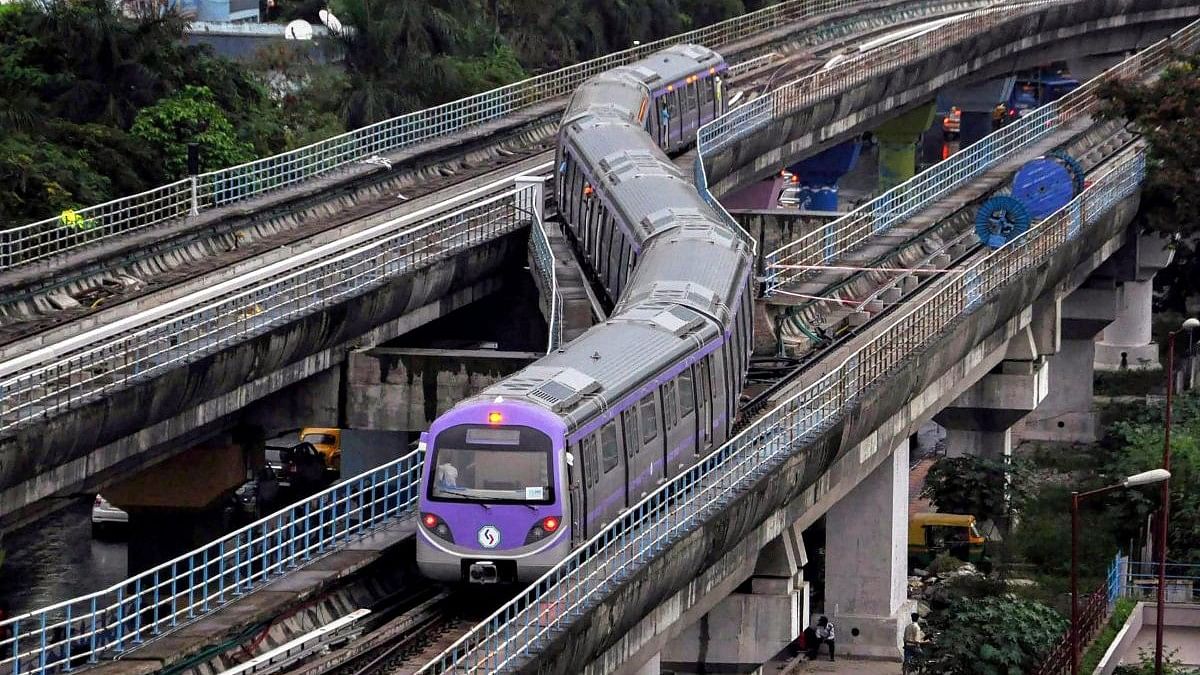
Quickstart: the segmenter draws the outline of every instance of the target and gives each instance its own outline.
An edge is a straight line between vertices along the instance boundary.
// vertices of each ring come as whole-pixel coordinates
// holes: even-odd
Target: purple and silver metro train
[[[436,420],[427,434],[416,557],[422,573],[438,580],[477,583],[533,581],[639,501],[726,441],[735,415],[752,345],[750,279],[754,258],[752,244],[701,197],[685,175],[672,164],[644,122],[651,92],[667,87],[705,103],[699,72],[711,76],[725,68],[718,55],[702,47],[683,44],[593,78],[572,98],[559,131],[559,167],[556,187],[563,218],[592,278],[618,301],[610,317],[546,357],[462,402]]]

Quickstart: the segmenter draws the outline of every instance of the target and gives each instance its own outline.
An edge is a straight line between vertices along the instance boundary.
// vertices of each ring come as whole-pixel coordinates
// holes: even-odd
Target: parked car
[[[101,495],[97,493],[92,508],[91,519],[93,536],[99,535],[115,528],[127,526],[129,519],[128,513],[110,503]]]

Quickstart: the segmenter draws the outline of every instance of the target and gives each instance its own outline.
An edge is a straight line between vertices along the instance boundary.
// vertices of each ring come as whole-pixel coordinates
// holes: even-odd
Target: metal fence
[[[452,102],[397,117],[280,154],[172,183],[143,193],[68,212],[29,224],[0,230],[0,270],[43,259],[114,237],[278,190],[379,155],[409,148],[465,129],[472,128],[569,94],[589,77],[649,55],[665,47],[681,43],[699,43],[715,47],[735,42],[755,34],[826,13],[873,6],[872,0],[787,0],[767,8],[682,34],[644,44]],[[912,4],[929,4],[920,0]]]
[[[1170,603],[1200,603],[1200,564],[1172,563],[1168,561],[1165,577],[1166,601]],[[1157,596],[1159,565],[1155,562],[1128,562],[1122,594],[1126,596],[1144,600],[1156,601]]]
[[[1082,235],[1084,226],[1097,220],[1107,208],[1136,190],[1144,176],[1145,158],[1139,150],[1118,155],[1109,170],[1061,210],[946,282],[934,295],[915,306],[817,382],[791,397],[691,468],[646,497],[422,669],[422,673],[459,673],[494,672],[512,668],[533,656],[570,623],[676,541],[693,530],[789,457],[831,427],[866,390],[883,382],[896,367],[911,361],[920,350],[930,348],[941,334],[1022,273],[1043,263],[1065,243]]]
[[[209,544],[106,589],[0,622],[0,671],[15,675],[63,672],[118,655],[172,629],[209,614],[281,576],[353,541],[414,514],[424,453],[423,447],[383,466],[370,470],[281,510]]]
[[[426,266],[525,226],[541,208],[542,183],[520,183],[516,175],[467,194],[478,195],[457,208],[414,221],[414,213],[317,248],[218,285],[0,364],[0,431],[59,413],[234,345],[239,342],[369,291],[400,275]],[[548,163],[533,170],[545,173]]]
[[[958,189],[1014,153],[1028,147],[1055,131],[1095,112],[1099,103],[1095,93],[1101,83],[1110,78],[1144,78],[1161,69],[1172,48],[1195,52],[1200,30],[1193,24],[1117,65],[1057,101],[1041,107],[902,184],[875,198],[834,221],[766,254],[765,259],[764,292],[768,295],[826,265]],[[921,40],[940,41],[942,30]],[[979,26],[978,16],[966,21]]]
[[[1093,640],[1103,627],[1111,614],[1117,598],[1121,595],[1124,582],[1124,569],[1128,562],[1126,558],[1117,556],[1107,570],[1104,581],[1100,583],[1096,590],[1081,597],[1083,601],[1079,614],[1079,641],[1082,651]],[[1069,627],[1037,666],[1032,675],[1060,675],[1070,672],[1072,638]]]
[[[545,228],[543,209],[538,208],[530,233],[531,259],[535,273],[538,275],[541,294],[540,303],[542,314],[546,317],[548,328],[547,353],[553,352],[562,344],[563,310],[564,302],[558,284],[555,259]],[[542,178],[537,179],[539,188],[544,184]]]

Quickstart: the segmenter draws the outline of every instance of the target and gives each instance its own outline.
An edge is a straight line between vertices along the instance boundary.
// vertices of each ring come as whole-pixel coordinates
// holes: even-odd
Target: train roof
[[[691,44],[680,44],[663,49],[644,59],[608,72],[629,73],[652,89],[676,82],[699,71],[718,67],[723,64],[723,59],[719,54],[703,46]]]
[[[569,433],[586,420],[634,393],[639,398],[650,391],[640,392],[643,387],[656,388],[655,376],[697,351],[699,346],[719,337],[721,328],[712,318],[694,310],[667,302],[647,301],[626,308],[622,314],[592,328],[566,346],[516,374],[486,388],[479,394],[480,398],[516,398],[537,404],[562,416],[567,422]]]
[[[627,306],[635,306],[649,300],[667,301],[684,305],[712,316],[726,326],[731,321],[733,308],[722,299],[734,300],[751,269],[752,255],[748,244],[726,227],[703,224],[683,224],[673,231],[650,242],[640,259],[614,311],[619,316]]]
[[[589,79],[573,93],[563,117],[563,124],[569,124],[579,115],[589,115],[617,117],[625,121],[641,124],[642,103],[648,99],[648,91],[646,86],[628,74],[618,74],[610,71]]]
[[[685,222],[723,226],[719,217],[698,193],[687,175],[677,167],[657,148],[645,142],[645,132],[641,127],[608,120],[590,118],[577,120],[567,135],[577,161],[584,164],[606,204],[631,228],[637,247],[642,247],[646,241],[662,231],[676,227]]]

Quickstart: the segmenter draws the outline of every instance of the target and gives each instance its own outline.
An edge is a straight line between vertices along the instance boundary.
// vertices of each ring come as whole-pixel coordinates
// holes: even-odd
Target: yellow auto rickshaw
[[[925,567],[935,558],[943,554],[948,554],[965,562],[980,563],[985,560],[985,547],[988,540],[979,533],[976,527],[976,518],[972,515],[941,513],[918,513],[910,516],[909,527],[908,554],[910,567]]]

